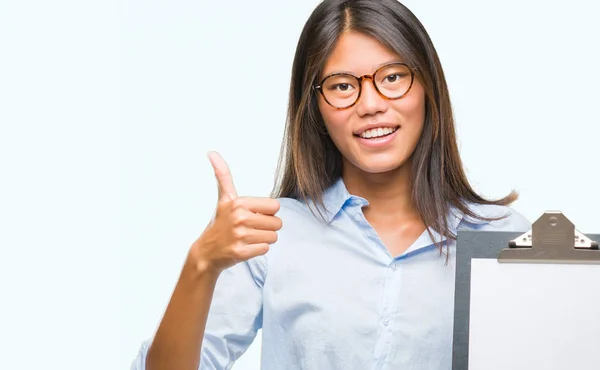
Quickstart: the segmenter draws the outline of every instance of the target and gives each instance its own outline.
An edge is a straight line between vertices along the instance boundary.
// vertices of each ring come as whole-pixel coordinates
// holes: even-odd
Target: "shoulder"
[[[279,213],[286,216],[289,215],[298,214],[303,215],[308,209],[307,204],[296,199],[290,198],[276,198],[280,205]]]
[[[278,233],[278,244],[297,244],[296,241],[303,240],[314,237],[318,235],[322,235],[328,231],[327,213],[321,208],[310,206],[305,202],[290,198],[277,198],[280,204],[279,210],[275,215],[281,219],[282,227]]]
[[[288,220],[297,222],[310,223],[318,222],[320,217],[318,212],[317,207],[309,207],[307,203],[293,198],[277,198],[280,205],[280,208],[276,216],[280,217],[284,221]],[[321,212],[324,211],[320,208]]]
[[[467,228],[485,231],[500,231],[525,232],[531,229],[532,223],[522,214],[512,207],[495,205],[469,204],[469,208],[478,215],[488,218],[497,218],[496,220],[488,221],[483,221],[466,216],[463,219],[461,223]]]

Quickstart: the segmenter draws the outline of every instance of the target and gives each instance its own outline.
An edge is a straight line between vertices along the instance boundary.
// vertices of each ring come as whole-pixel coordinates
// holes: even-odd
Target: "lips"
[[[366,149],[371,150],[384,150],[390,146],[393,142],[401,129],[398,125],[398,128],[393,130],[391,133],[384,134],[380,136],[370,137],[366,137],[354,135],[356,139],[360,146]],[[367,135],[373,131],[377,131],[379,134],[379,128],[370,130],[362,133]],[[393,129],[386,128],[388,131]]]

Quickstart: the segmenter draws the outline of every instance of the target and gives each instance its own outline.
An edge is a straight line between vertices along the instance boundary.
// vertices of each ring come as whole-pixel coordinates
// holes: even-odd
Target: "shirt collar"
[[[330,223],[346,204],[365,206],[369,204],[366,199],[349,193],[341,176],[328,188],[323,192],[323,203],[325,207],[323,215],[328,224]],[[451,234],[456,235],[460,224],[463,221],[473,224],[480,225],[488,223],[488,221],[476,219],[465,214],[453,206],[449,206],[448,223]],[[481,206],[471,203],[467,207],[476,214],[482,214]],[[439,235],[432,230],[435,237],[439,240]]]
[[[349,193],[342,178],[340,176],[331,186],[324,191],[323,196],[323,202],[325,209],[323,215],[327,223],[330,223],[346,204],[365,206],[369,204],[367,200],[361,197],[353,195]]]
[[[459,228],[462,222],[468,222],[472,224],[480,225],[488,223],[488,221],[473,218],[465,214],[454,206],[450,205],[447,217],[448,217],[448,227],[451,235],[457,236]],[[401,256],[406,256],[424,248],[432,245],[436,242],[447,243],[447,239],[431,228],[429,228],[429,232],[425,231]],[[481,210],[477,210],[478,206],[475,204],[469,204],[468,206],[470,210],[475,212],[475,214],[481,214]]]

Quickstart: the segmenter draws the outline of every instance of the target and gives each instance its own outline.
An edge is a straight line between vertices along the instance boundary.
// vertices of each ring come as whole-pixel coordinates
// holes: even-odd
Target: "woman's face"
[[[329,134],[332,140],[344,157],[344,171],[356,169],[369,173],[382,173],[394,170],[400,167],[412,156],[423,129],[425,113],[425,97],[423,88],[416,77],[410,90],[402,99],[389,100],[379,95],[370,79],[363,80],[361,93],[357,103],[349,108],[338,110],[332,107],[324,100],[323,96],[319,93],[319,108]],[[392,62],[403,62],[400,56],[389,50],[375,39],[367,35],[355,32],[344,32],[324,67],[322,78],[336,72],[346,72],[356,76],[371,75],[382,65]],[[352,88],[345,85],[327,87],[347,91]],[[382,130],[365,132],[366,128],[371,129],[381,128]],[[395,81],[393,75],[390,81]],[[360,136],[372,136],[367,138]]]

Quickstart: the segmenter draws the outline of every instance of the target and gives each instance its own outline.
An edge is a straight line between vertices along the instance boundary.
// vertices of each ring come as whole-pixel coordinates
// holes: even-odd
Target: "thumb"
[[[233,180],[229,168],[227,164],[221,156],[216,152],[209,152],[208,157],[214,170],[215,176],[217,180],[218,186],[218,194],[220,200],[225,199],[232,199],[237,197],[237,193],[233,183]]]

